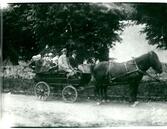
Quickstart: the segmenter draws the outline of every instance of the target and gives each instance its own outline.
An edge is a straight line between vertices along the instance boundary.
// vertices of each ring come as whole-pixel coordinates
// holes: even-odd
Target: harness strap
[[[134,57],[132,57],[134,63],[137,71],[138,69],[139,71],[139,68],[136,62]],[[127,73],[128,71],[129,73],[126,61],[125,63],[123,63]]]
[[[161,82],[161,80],[157,78],[152,76],[148,73],[144,71],[141,70],[138,66],[134,57],[133,56],[133,60],[136,67],[136,70],[129,72],[128,71],[127,65],[125,62],[124,65],[127,72],[125,75],[127,74],[132,74],[130,73],[138,72],[144,75],[146,75],[153,79],[154,79],[159,82]],[[111,78],[110,74],[110,70],[111,66],[110,65],[110,60],[108,63],[109,66],[108,69],[107,73],[108,71],[109,80],[112,81],[118,77]],[[125,76],[123,75],[121,75],[120,77]]]
[[[127,73],[128,71],[128,70],[126,62],[124,63],[123,63],[125,67]]]
[[[109,79],[110,80],[111,80],[110,71],[111,68],[110,61],[108,61],[108,65],[109,65],[107,73],[108,73]]]
[[[156,77],[151,76],[150,74],[141,70],[138,70],[138,72],[143,73],[141,74],[146,75],[153,79],[154,79],[159,82],[161,82],[161,80]]]
[[[140,70],[136,62],[135,57],[132,57],[133,60],[135,64],[137,70]]]

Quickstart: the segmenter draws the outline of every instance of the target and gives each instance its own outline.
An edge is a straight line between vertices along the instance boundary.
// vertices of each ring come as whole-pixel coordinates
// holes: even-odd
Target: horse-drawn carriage
[[[88,84],[91,78],[91,74],[89,73],[81,73],[77,76],[69,77],[68,79],[67,74],[67,73],[61,71],[47,70],[49,71],[45,72],[36,73],[35,80],[35,85],[34,90],[36,97],[42,100],[46,100],[50,95],[50,93],[53,91],[61,93],[62,97],[65,102],[74,102],[77,100],[79,93],[83,91],[88,88],[91,88],[91,86],[88,86]]]
[[[109,61],[101,62],[98,64],[93,66],[93,70],[90,71],[93,73],[82,73],[80,78],[76,77],[77,78],[71,78],[67,79],[66,74],[61,72],[51,73],[37,73],[36,75],[36,79],[35,79],[37,83],[35,86],[35,93],[38,98],[46,100],[50,94],[50,87],[55,87],[61,89],[63,100],[67,101],[68,102],[74,102],[77,100],[78,94],[79,92],[84,90],[88,88],[92,88],[93,86],[88,86],[88,84],[91,78],[91,74],[92,74],[95,80],[94,87],[95,87],[95,92],[100,101],[104,99],[106,100],[107,98],[107,87],[113,85],[120,83],[124,83],[125,82],[129,84],[131,90],[130,91],[130,101],[132,102],[136,101],[137,92],[138,90],[138,86],[143,76],[146,75],[151,77],[158,81],[161,81],[158,79],[153,77],[146,72],[151,66],[157,73],[162,73],[162,66],[155,52],[150,52],[148,53],[143,55],[139,57],[126,62],[120,63],[116,63],[111,62],[111,64]],[[106,81],[110,83],[105,84]]]

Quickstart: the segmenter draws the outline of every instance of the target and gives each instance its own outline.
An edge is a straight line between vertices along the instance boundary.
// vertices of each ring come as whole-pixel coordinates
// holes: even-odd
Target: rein
[[[137,71],[141,73],[144,75],[146,75],[155,80],[159,82],[161,82],[161,80],[156,77],[152,76],[148,73],[141,70]]]

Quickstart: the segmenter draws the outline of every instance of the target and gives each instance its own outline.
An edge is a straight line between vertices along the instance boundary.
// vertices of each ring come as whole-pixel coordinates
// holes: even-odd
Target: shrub
[[[35,75],[36,74],[32,72],[34,71],[30,68],[23,65],[18,65],[12,66],[14,65],[9,65],[7,66],[3,66],[3,78],[11,78],[15,79],[13,78],[28,79],[33,79]]]

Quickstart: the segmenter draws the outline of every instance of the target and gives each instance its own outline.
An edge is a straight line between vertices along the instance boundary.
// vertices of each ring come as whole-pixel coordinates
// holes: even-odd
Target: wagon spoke
[[[48,92],[46,92],[45,91],[44,96],[48,96]]]
[[[36,95],[38,99],[45,100],[47,99],[50,93],[50,89],[48,84],[44,82],[40,82],[35,85],[35,90],[34,88],[35,92],[35,96]]]
[[[62,94],[62,96],[64,100],[64,101],[69,102],[75,102],[77,98],[78,94],[76,88],[72,86],[67,86],[63,89]]]
[[[42,89],[42,88],[38,86],[39,87],[36,87],[37,92],[38,91],[41,91]]]

